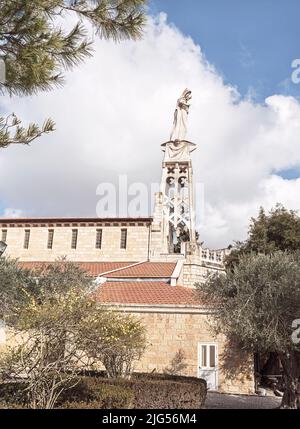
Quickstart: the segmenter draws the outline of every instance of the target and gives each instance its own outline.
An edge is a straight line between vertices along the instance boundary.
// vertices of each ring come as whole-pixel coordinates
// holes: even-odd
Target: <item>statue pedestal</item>
[[[190,154],[195,150],[197,145],[193,143],[186,140],[177,140],[175,141],[169,141],[161,145],[163,152],[165,152],[164,162],[187,162],[191,160]]]

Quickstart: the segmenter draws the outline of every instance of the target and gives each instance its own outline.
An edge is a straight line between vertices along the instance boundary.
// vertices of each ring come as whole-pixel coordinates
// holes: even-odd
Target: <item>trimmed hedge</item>
[[[134,397],[132,405],[133,409],[199,409],[203,408],[205,402],[207,389],[206,382],[201,379],[190,377],[186,377],[158,374],[134,374],[130,380],[116,380],[102,379],[102,382],[115,385],[129,387],[133,391]]]
[[[59,400],[58,408],[75,408],[88,409],[92,408],[101,409],[126,409],[131,407],[133,400],[133,393],[131,389],[121,386],[103,383],[102,379],[94,377],[81,377],[79,383],[74,387],[63,392]]]
[[[130,380],[118,379],[112,379],[94,376],[83,376],[79,377],[79,383],[70,389],[64,391],[60,397],[56,408],[89,409],[125,409],[129,408],[140,409],[199,409],[203,408],[206,397],[206,381],[197,378],[176,376],[160,374],[133,374]],[[0,385],[0,408],[2,403],[5,407],[14,408],[22,408],[24,397],[22,399],[22,391],[24,388],[24,383],[14,383],[10,384]]]
[[[27,386],[27,384],[23,382],[16,382],[12,383],[0,383],[0,409],[7,408],[20,408],[25,407],[25,396],[24,391]]]
[[[131,408],[133,400],[133,393],[131,389],[125,387],[103,383],[101,379],[94,377],[80,377],[79,383],[72,388],[65,390],[59,398],[56,408],[103,409],[122,409]],[[20,408],[26,408],[26,398],[23,390],[26,388],[26,383],[6,383],[4,384],[0,384],[0,409],[7,408],[11,409]]]

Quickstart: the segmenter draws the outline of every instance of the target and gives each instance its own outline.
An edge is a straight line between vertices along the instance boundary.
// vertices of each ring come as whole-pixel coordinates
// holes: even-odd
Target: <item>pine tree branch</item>
[[[111,0],[98,0],[90,1],[82,0],[76,1],[76,0],[67,5],[63,8],[75,12],[89,20],[95,27],[98,35],[102,38],[118,41],[125,39],[139,39],[142,35],[142,31],[146,21],[144,8],[145,0],[121,0],[117,1]]]
[[[92,55],[92,46],[86,31],[85,21],[91,22],[99,37],[116,41],[127,39],[137,39],[141,37],[145,21],[144,6],[147,0],[1,0],[0,17],[0,56],[6,63],[6,82],[0,86],[0,93],[12,95],[30,95],[42,91],[47,91],[56,86],[64,84],[63,72],[76,66]],[[65,12],[75,14],[80,18],[70,32],[56,26],[55,19],[59,14],[66,20]]]
[[[146,18],[144,8],[147,0],[0,0],[0,59],[5,61],[5,82],[0,82],[0,94],[19,95],[29,95],[49,90],[64,83],[64,71],[71,69],[79,64],[92,55],[92,45],[87,36],[85,21],[92,24],[100,38],[118,41],[125,39],[137,39],[141,37]],[[36,124],[30,124],[27,128],[21,127],[21,121],[13,114],[6,118],[0,117],[0,149],[13,144],[29,144],[35,139],[44,134],[54,130],[54,123],[48,119],[40,129]],[[57,15],[66,20],[66,13],[77,15],[78,21],[70,31],[57,27],[56,22]]]
[[[47,134],[55,130],[55,126],[54,122],[50,119],[46,120],[41,128],[37,125],[32,123],[26,128],[21,126],[21,122],[14,113],[6,117],[0,117],[0,148],[5,148],[12,144],[19,144],[28,145],[34,140],[44,134]]]

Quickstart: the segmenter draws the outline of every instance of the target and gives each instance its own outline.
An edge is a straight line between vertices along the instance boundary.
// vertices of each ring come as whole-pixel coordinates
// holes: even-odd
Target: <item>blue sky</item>
[[[167,13],[168,20],[172,22],[186,34],[190,35],[201,47],[210,63],[214,64],[218,71],[223,75],[225,82],[236,86],[241,94],[245,95],[250,90],[255,92],[256,101],[262,101],[270,95],[278,93],[300,97],[300,85],[296,85],[291,82],[291,64],[293,60],[300,57],[300,0],[186,0],[182,1],[174,0],[150,0],[150,9],[153,14],[163,11]]]
[[[174,23],[183,33],[191,36],[195,42],[200,45],[208,61],[215,66],[219,73],[223,76],[224,82],[235,86],[242,96],[251,95],[256,102],[263,103],[267,97],[274,94],[291,95],[300,99],[300,84],[294,84],[291,79],[293,60],[300,58],[300,0],[186,0],[182,1],[174,0],[150,0],[150,13],[156,14],[162,11],[167,13],[169,22]],[[300,169],[275,172],[288,180],[300,177]]]

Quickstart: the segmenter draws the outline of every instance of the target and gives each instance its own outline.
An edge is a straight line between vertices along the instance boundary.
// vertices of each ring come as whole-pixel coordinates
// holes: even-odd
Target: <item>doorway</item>
[[[198,377],[206,380],[208,390],[213,391],[218,391],[218,360],[217,343],[199,343],[198,350],[199,367],[198,373]]]

